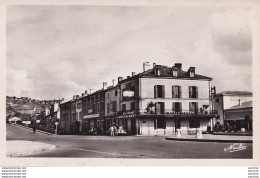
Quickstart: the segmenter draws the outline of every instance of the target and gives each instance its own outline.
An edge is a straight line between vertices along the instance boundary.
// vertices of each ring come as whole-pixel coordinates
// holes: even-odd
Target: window
[[[107,103],[107,113],[111,112],[110,111],[110,103]]]
[[[189,86],[189,98],[198,98],[198,87],[194,86]]]
[[[115,94],[116,97],[118,93],[116,89]]]
[[[163,85],[155,85],[154,88],[154,97],[157,98],[165,98],[165,86]]]
[[[182,103],[178,102],[173,102],[172,105],[172,109],[174,113],[182,112]]]
[[[122,111],[125,112],[126,112],[126,104],[122,104]]]
[[[215,102],[218,103],[219,103],[219,98],[216,98]]]
[[[159,102],[155,103],[156,107],[155,106],[156,111],[156,114],[164,114],[164,102]]]
[[[173,72],[173,76],[176,77],[178,76],[178,72],[176,71],[171,71]]]
[[[198,110],[198,103],[196,102],[190,102],[189,104],[189,108],[190,112],[192,112],[196,114]]]
[[[165,129],[166,127],[166,120],[163,118],[157,118],[159,119],[155,119],[154,122],[154,129]]]
[[[135,109],[135,102],[132,102],[131,105],[131,111],[134,111]]]
[[[190,77],[195,77],[195,72],[193,71],[190,72]]]
[[[110,108],[111,106],[111,111],[113,112],[117,112],[117,106],[116,108],[117,104],[117,103],[118,102],[114,101],[112,102]]]
[[[172,86],[172,98],[181,98],[182,97],[181,94],[181,86]]]
[[[109,94],[108,92],[107,97],[109,100]]]
[[[160,71],[161,70],[157,69],[155,71],[156,76],[160,76]]]

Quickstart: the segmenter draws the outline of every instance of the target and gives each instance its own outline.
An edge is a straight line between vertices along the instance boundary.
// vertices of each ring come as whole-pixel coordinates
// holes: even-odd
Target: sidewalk
[[[183,135],[180,137],[173,136],[169,136],[165,139],[168,140],[186,141],[203,142],[214,142],[231,143],[253,143],[253,137],[251,136],[243,136],[225,135],[218,135],[206,134],[202,134],[203,138],[196,138],[196,135]]]
[[[13,157],[26,156],[34,154],[40,153],[51,150],[55,149],[57,147],[54,145],[52,145],[39,142],[25,141],[11,140],[13,141],[7,141],[7,147],[6,145],[7,154],[5,154],[9,157]]]
[[[37,132],[49,135],[54,135],[54,134],[47,132],[37,129],[36,128],[36,132]],[[12,124],[12,125],[24,128],[26,129],[33,130],[32,128],[25,126],[17,124]]]

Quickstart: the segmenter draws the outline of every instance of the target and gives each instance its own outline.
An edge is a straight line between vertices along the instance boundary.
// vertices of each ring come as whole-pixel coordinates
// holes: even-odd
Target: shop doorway
[[[137,133],[136,130],[136,119],[131,119],[131,134],[136,134]]]

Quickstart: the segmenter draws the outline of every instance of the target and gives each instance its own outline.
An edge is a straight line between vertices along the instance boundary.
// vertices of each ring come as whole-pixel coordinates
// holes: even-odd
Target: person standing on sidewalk
[[[110,128],[110,136],[114,136],[114,127],[112,125]]]

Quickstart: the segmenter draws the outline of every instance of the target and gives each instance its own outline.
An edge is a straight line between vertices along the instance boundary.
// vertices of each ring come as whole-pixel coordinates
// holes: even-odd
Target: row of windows
[[[165,86],[163,85],[155,85],[154,88],[154,98],[165,98]],[[172,86],[172,98],[182,98],[182,87],[180,86]],[[198,98],[198,87],[196,86],[189,86],[189,98]]]

